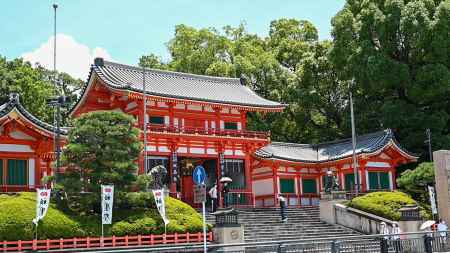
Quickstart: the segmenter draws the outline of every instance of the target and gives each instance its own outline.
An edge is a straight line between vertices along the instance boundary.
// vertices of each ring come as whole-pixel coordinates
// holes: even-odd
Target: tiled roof
[[[22,115],[27,119],[35,124],[40,127],[51,132],[56,132],[56,127],[38,119],[25,109],[20,102],[19,95],[20,94],[15,93],[11,93],[9,96],[9,101],[6,103],[0,106],[0,118],[1,118],[8,115],[9,113],[15,109]],[[61,129],[60,127],[60,134],[67,135],[68,132],[67,129],[62,127]]]
[[[345,139],[337,141],[318,144],[317,145],[274,142],[256,151],[255,155],[262,158],[270,158],[298,162],[317,163],[342,159],[353,156],[352,139]],[[386,130],[364,135],[358,136],[356,140],[356,154],[371,153],[375,152],[383,148],[387,144],[392,141],[405,153],[410,156],[415,158],[416,156],[408,152],[399,145],[396,141],[392,130],[388,129]]]
[[[152,69],[146,68],[145,72],[146,88],[147,94],[152,95],[171,98],[192,100],[197,101],[254,107],[274,109],[283,109],[285,105],[262,98],[248,87],[242,84],[241,78],[233,78],[215,77]],[[113,88],[141,92],[143,88],[143,70],[142,68],[105,61],[101,58],[97,58],[91,68],[91,75],[94,73],[108,85]]]

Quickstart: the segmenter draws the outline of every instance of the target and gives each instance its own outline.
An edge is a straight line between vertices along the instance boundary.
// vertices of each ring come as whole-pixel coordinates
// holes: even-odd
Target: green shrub
[[[163,220],[154,206],[153,195],[150,193],[142,192],[140,193],[130,193],[121,200],[123,204],[131,205],[134,207],[129,210],[123,210],[117,211],[114,215],[118,221],[112,225],[112,234],[119,236],[121,235],[154,234],[160,234],[164,233],[164,225]],[[192,207],[185,203],[169,197],[165,199],[166,201],[166,214],[170,222],[167,226],[167,233],[183,233],[188,232],[193,233],[202,231],[202,220],[199,214]]]
[[[22,193],[14,195],[8,195],[4,194],[0,195],[0,240],[26,240],[33,239],[35,230],[32,221],[35,217],[36,207],[35,193]],[[45,218],[39,222],[38,231],[38,235],[40,239],[55,238],[67,238],[77,236],[84,236],[85,232],[81,228],[78,222],[75,221],[60,211],[54,208],[54,205],[51,205]]]
[[[348,206],[380,216],[391,220],[398,221],[400,218],[400,214],[399,209],[406,205],[416,204],[416,202],[408,195],[405,193],[396,191],[394,192],[376,192],[370,193],[360,197],[354,198],[352,201],[348,202]]]

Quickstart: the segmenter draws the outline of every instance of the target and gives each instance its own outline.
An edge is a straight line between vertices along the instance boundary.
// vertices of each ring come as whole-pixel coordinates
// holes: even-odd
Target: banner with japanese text
[[[112,216],[113,204],[114,190],[114,186],[112,185],[101,185],[101,197],[102,201],[101,205],[102,209],[102,224],[112,224]]]
[[[162,218],[165,225],[166,225],[170,222],[169,221],[166,216],[165,207],[164,193],[163,190],[152,190],[157,208]]]
[[[33,221],[33,223],[37,224],[39,220],[43,219],[47,213],[50,201],[51,189],[37,189],[37,196],[36,201],[37,199],[36,212],[36,217]]]

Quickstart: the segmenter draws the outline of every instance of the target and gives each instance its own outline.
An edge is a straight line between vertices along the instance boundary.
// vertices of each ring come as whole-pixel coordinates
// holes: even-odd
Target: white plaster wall
[[[393,190],[393,186],[392,173],[390,170],[388,174],[389,176],[389,182],[390,190]]]
[[[366,167],[370,167],[385,168],[390,168],[390,164],[386,162],[373,162],[369,161],[368,163],[367,161]]]
[[[207,154],[217,154],[216,150],[212,148],[208,148],[207,150]]]
[[[11,152],[33,152],[33,150],[27,145],[9,144],[0,144],[0,151]]]
[[[211,127],[212,129],[216,129],[216,126],[215,121],[211,121]]]
[[[257,180],[253,181],[252,185],[252,189],[255,195],[255,196],[268,195],[273,194],[273,181],[270,177],[269,179]]]
[[[169,116],[164,116],[164,121],[165,125],[169,125],[170,124],[170,120]]]
[[[177,152],[180,153],[187,153],[187,147],[178,147]]]
[[[158,107],[164,108],[168,108],[168,105],[164,102],[159,102],[157,103]]]
[[[156,146],[150,145],[149,144],[146,148],[146,151],[157,151],[157,150]]]
[[[185,109],[185,105],[183,104],[176,104],[174,108],[179,109]]]
[[[245,156],[245,154],[240,150],[235,150],[235,155],[240,156]]]
[[[169,148],[166,146],[160,146],[158,147],[159,151],[160,152],[170,152]]]
[[[220,122],[220,129],[224,129],[224,122],[222,119]]]
[[[35,159],[32,158],[28,160],[28,178],[29,186],[34,186],[35,184]]]
[[[190,152],[196,154],[203,154],[205,153],[205,149],[203,148],[196,148],[192,147],[191,149],[190,147]]]
[[[18,139],[31,140],[35,140],[35,138],[33,138],[33,137],[26,134],[20,131],[16,130],[14,132],[13,130],[10,134],[11,137]]]
[[[242,123],[241,122],[237,122],[237,128],[238,130],[242,130]]]
[[[226,155],[233,155],[233,150],[227,149],[226,149],[224,153]]]

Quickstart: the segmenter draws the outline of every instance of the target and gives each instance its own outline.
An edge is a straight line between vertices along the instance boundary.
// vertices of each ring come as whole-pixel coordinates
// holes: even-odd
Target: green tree
[[[425,138],[425,129],[430,128],[433,134],[433,144],[435,148],[450,148],[450,32],[450,0],[388,0],[376,1],[348,0],[345,6],[332,20],[334,43],[331,54],[331,58],[343,80],[354,80],[358,87],[355,87],[357,123],[359,133],[389,127],[397,130],[397,136],[403,144],[413,151],[426,154],[423,142]]]
[[[20,94],[21,102],[27,110],[40,119],[49,123],[53,123],[53,109],[45,104],[47,99],[57,94],[56,90],[51,80],[54,76],[53,72],[44,68],[39,65],[33,66],[28,62],[24,62],[21,58],[8,61],[6,58],[0,56],[0,105],[6,102],[10,93],[15,92]],[[83,81],[76,79],[65,73],[58,73],[59,79],[61,79],[60,85],[62,94],[72,98],[72,103],[76,102],[77,94],[83,85]]]
[[[427,188],[426,189],[427,185],[433,185],[435,182],[434,164],[430,162],[423,162],[418,165],[415,169],[411,170],[409,169],[403,172],[397,180],[398,187],[410,195],[416,200],[420,202],[420,203],[429,204],[429,200]]]
[[[62,184],[66,192],[73,193],[84,191],[94,193],[91,197],[87,199],[87,204],[99,203],[100,184],[114,184],[117,193],[129,190],[136,179],[137,170],[138,166],[136,162],[141,151],[141,143],[139,139],[139,130],[134,127],[135,121],[131,116],[120,112],[110,111],[97,111],[84,114],[75,120],[74,126],[70,131],[68,139],[68,143],[64,151],[62,159],[63,163],[66,168],[63,178]]]

